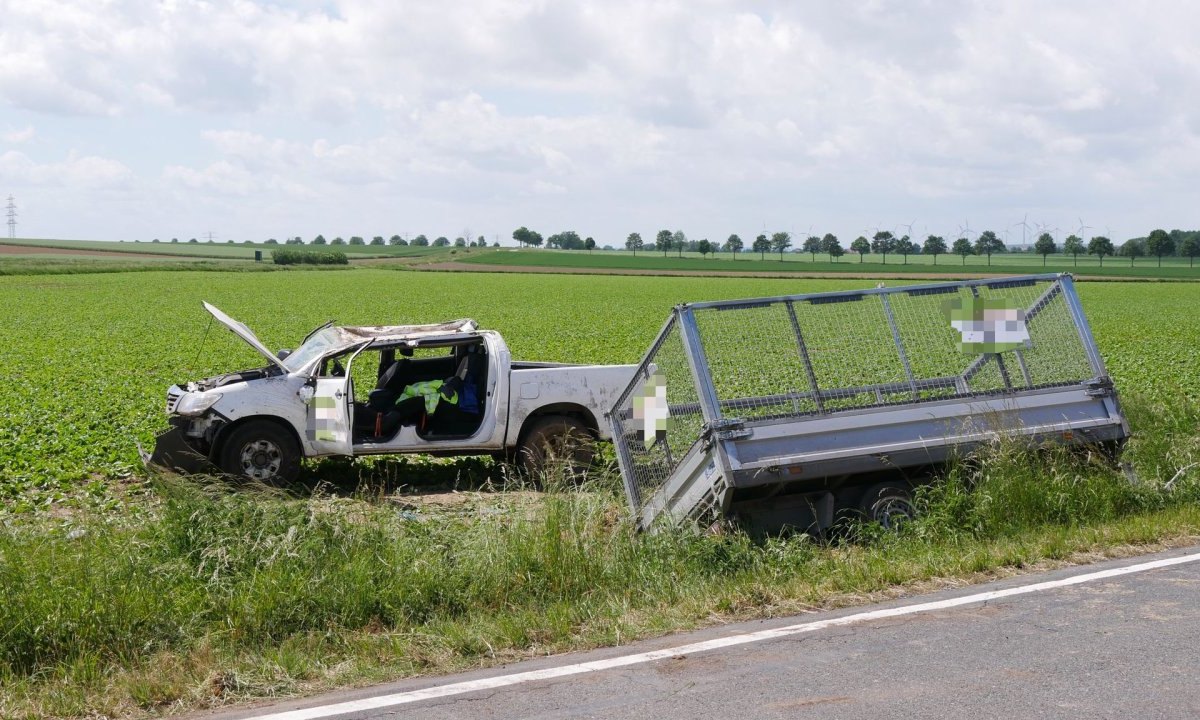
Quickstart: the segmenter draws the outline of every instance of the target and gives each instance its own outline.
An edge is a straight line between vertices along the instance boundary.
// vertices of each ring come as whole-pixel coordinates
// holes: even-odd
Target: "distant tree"
[[[907,255],[919,252],[919,247],[912,241],[907,234],[896,241],[895,248],[895,252],[901,254],[904,259],[904,265],[907,265]]]
[[[831,260],[836,257],[845,254],[836,235],[827,232],[821,239],[820,244],[820,251],[830,255]],[[835,255],[832,249],[836,246],[841,252]]]
[[[1077,265],[1077,258],[1079,254],[1086,254],[1087,250],[1084,245],[1081,238],[1072,234],[1065,239],[1062,249],[1062,253],[1072,255],[1075,267]]]
[[[889,231],[877,231],[873,237],[871,244],[871,251],[883,255],[883,264],[886,264],[886,256],[895,249],[896,241],[893,234]]]
[[[770,239],[764,234],[761,234],[757,236],[752,245],[752,251],[760,252],[760,260],[765,260],[765,252],[770,251],[771,247]]]
[[[820,251],[829,255],[831,261],[835,261],[835,258],[839,257],[845,253],[836,235],[827,232],[822,238],[820,244]]]
[[[638,250],[643,249],[644,243],[640,233],[632,232],[628,236],[625,242],[625,249],[632,251],[635,257]]]
[[[671,248],[673,235],[671,231],[664,229],[656,233],[655,248],[663,253],[664,257]]]
[[[1042,233],[1036,240],[1033,248],[1035,253],[1043,256],[1043,266],[1045,267],[1049,254],[1054,254],[1058,252],[1058,248],[1054,239],[1050,233]]]
[[[500,243],[498,241],[494,241],[493,245],[491,246],[494,248],[498,248],[500,247]]]
[[[682,230],[677,230],[672,234],[671,241],[671,248],[677,250],[680,258],[682,257],[682,253],[688,243],[686,236]]]
[[[1149,254],[1157,257],[1158,261],[1158,267],[1161,267],[1161,262],[1163,255],[1173,255],[1175,251],[1175,240],[1164,230],[1160,229],[1152,230],[1147,238],[1145,248]]]
[[[428,238],[424,234],[420,234],[411,241],[411,246],[418,247],[426,247],[430,246],[430,242]]]
[[[339,236],[330,242],[330,245],[341,246],[346,245],[346,241],[341,237]]]
[[[860,255],[860,264],[862,263],[865,255],[871,252],[871,244],[864,236],[860,236],[851,243],[850,250]]]
[[[706,258],[707,254],[713,251],[713,245],[708,239],[701,239],[697,245],[697,251],[701,254],[702,258]]]
[[[923,254],[932,255],[934,259],[933,263],[936,267],[937,261],[937,256],[947,252],[947,247],[945,239],[940,236],[929,234],[926,239],[923,246]]]
[[[528,242],[535,247],[541,247],[544,241],[543,236],[539,232],[535,231],[530,231],[528,237]]]
[[[1115,249],[1110,239],[1104,236],[1094,236],[1088,244],[1088,254],[1097,255],[1100,261],[1100,267],[1103,267],[1103,260],[1105,256],[1110,256],[1114,255]]]
[[[381,236],[374,236],[370,242],[370,245],[375,246],[381,246],[385,245],[385,239]]]
[[[596,242],[593,237],[588,236],[584,241],[584,248],[590,253],[596,246]]]
[[[360,236],[352,236],[349,241],[349,245],[358,246],[364,246],[365,244],[364,238]]]
[[[327,242],[323,235],[319,234],[314,238],[312,245],[322,245],[322,246],[327,244]]]
[[[160,243],[160,239],[156,238],[152,240],[152,243]]]
[[[513,231],[512,236],[519,244],[521,246],[527,245],[530,232],[526,226],[522,226]]]
[[[989,267],[992,254],[997,253],[1004,252],[1005,248],[1003,241],[999,239],[993,231],[988,230],[981,233],[977,239],[974,247],[976,255],[986,255]]]
[[[176,238],[172,238],[172,243],[178,243],[178,239]]]
[[[969,240],[965,237],[960,237],[954,241],[952,248],[953,253],[961,256],[963,265],[965,266],[966,257],[974,254],[974,250]]]
[[[785,232],[777,232],[771,235],[770,246],[772,251],[780,253],[780,261],[783,261],[783,254],[786,249],[791,246],[791,237],[789,233]]]
[[[813,235],[806,238],[802,246],[801,251],[810,253],[812,257],[812,261],[815,262],[815,257],[818,252],[822,252],[821,239],[820,237]]]
[[[454,244],[455,247],[462,248],[466,247],[467,242],[464,238],[460,236],[455,239]]]
[[[1184,238],[1180,244],[1179,249],[1180,256],[1189,257],[1189,267],[1194,267],[1194,258],[1200,254],[1200,238],[1195,233]]]
[[[396,246],[407,245],[407,243],[399,234],[395,234],[388,239],[388,245]]]
[[[273,245],[277,245],[278,241],[274,238],[270,238],[266,240],[264,244]],[[176,242],[174,239],[172,242]]]
[[[430,244],[434,247],[446,247],[450,245],[450,240],[444,236],[439,236]]]
[[[197,244],[198,242],[196,238],[192,238],[188,240],[189,245],[190,244]]]
[[[1130,258],[1130,266],[1134,267],[1134,261],[1137,257],[1141,257],[1146,254],[1145,249],[1140,241],[1132,239],[1124,243],[1120,249],[1120,255]]]
[[[584,249],[585,244],[583,239],[573,230],[568,230],[558,234],[558,246],[564,249],[573,250]]]
[[[732,254],[735,261],[738,254],[743,249],[744,244],[741,238],[736,234],[731,234],[727,239],[724,245],[726,250]]]

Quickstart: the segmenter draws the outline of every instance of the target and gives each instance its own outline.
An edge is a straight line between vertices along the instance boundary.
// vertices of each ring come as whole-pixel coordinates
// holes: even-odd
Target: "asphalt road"
[[[201,717],[228,719],[267,718],[271,720],[397,718],[654,718],[663,720],[707,718],[1200,718],[1200,561],[1200,547],[1017,578],[875,606],[729,626],[617,648],[545,659],[450,677],[421,679],[290,703]],[[1104,578],[1095,574],[1170,559],[1188,561]],[[405,702],[373,709],[342,705],[381,696]]]

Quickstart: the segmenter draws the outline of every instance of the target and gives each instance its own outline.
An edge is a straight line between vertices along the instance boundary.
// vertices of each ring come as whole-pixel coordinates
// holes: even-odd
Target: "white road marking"
[[[1084,574],[1063,579],[1037,583],[942,600],[858,613],[839,617],[730,636],[653,651],[593,661],[461,682],[303,709],[253,716],[247,720],[313,720],[532,682],[595,672],[812,632],[828,628],[857,624],[870,621],[924,613],[1060,588],[1192,562],[1200,561],[1200,553],[1186,555]]]

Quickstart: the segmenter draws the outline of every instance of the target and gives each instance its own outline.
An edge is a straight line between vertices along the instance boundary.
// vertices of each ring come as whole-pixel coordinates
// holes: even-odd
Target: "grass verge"
[[[72,516],[8,516],[0,533],[0,717],[135,716],[510,661],[532,655],[604,645],[717,622],[855,604],[945,585],[978,581],[1047,563],[1081,561],[1194,541],[1200,533],[1200,472],[1178,470],[1200,460],[1200,409],[1194,406],[1159,407],[1129,402],[1134,426],[1142,430],[1127,449],[1138,483],[1089,454],[1029,451],[1001,444],[973,462],[951,466],[942,482],[919,494],[922,516],[894,534],[865,526],[851,540],[827,546],[802,536],[754,540],[740,533],[700,534],[686,530],[649,536],[633,533],[611,475],[581,489],[552,490],[527,503],[508,502],[515,494],[482,492],[473,512],[427,512],[384,500],[368,488],[350,499],[317,493],[304,499],[165,479],[157,482],[156,504],[145,512]]]

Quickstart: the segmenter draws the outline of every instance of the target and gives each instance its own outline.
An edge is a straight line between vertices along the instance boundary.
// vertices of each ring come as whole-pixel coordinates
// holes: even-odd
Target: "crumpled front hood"
[[[269,351],[266,347],[245,324],[235,320],[211,304],[203,302],[203,306],[213,317],[246,342],[266,358],[283,373],[287,373],[287,369],[275,355]]]

